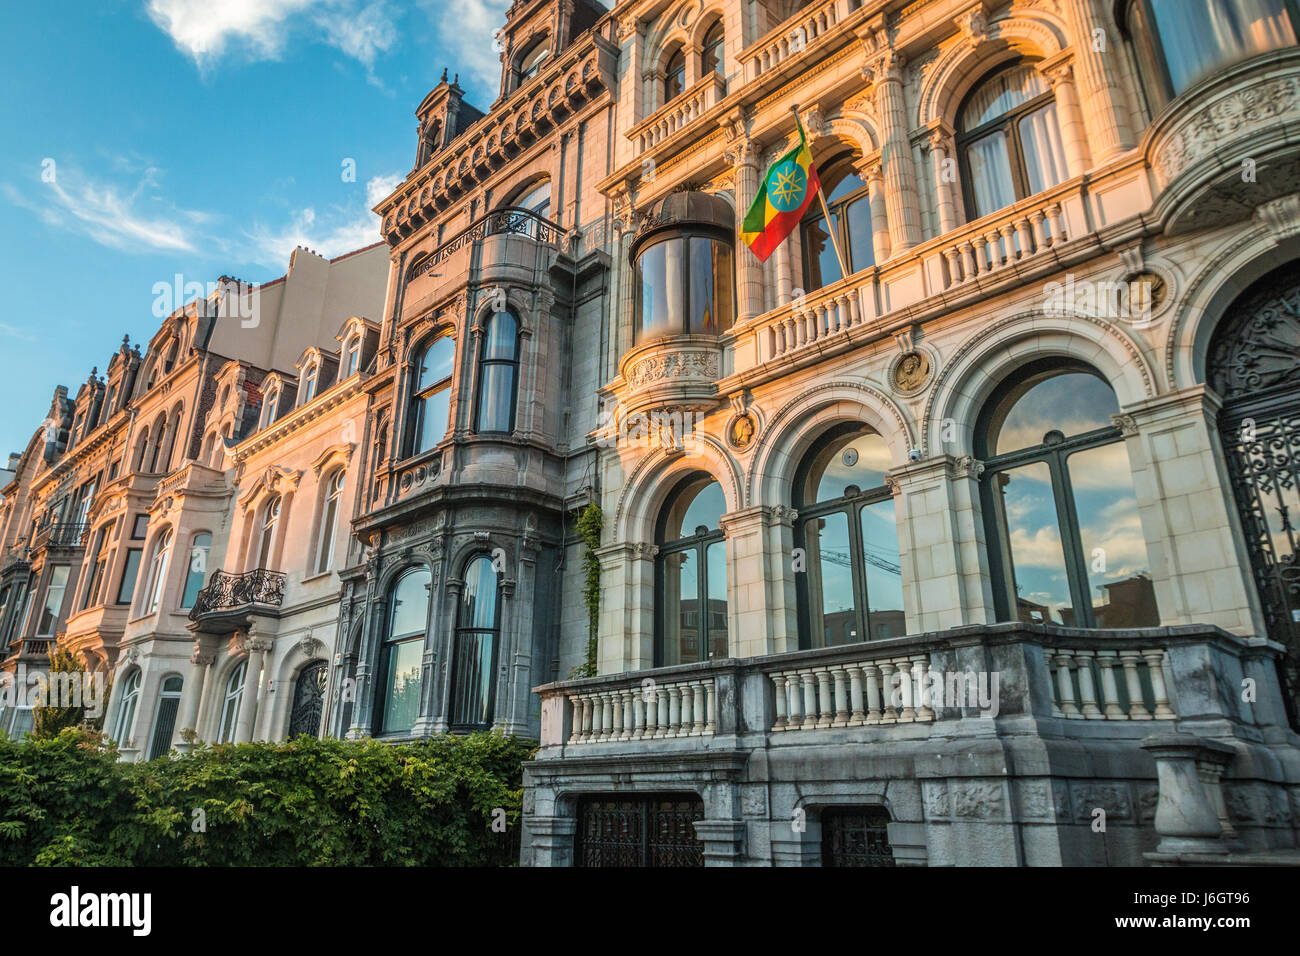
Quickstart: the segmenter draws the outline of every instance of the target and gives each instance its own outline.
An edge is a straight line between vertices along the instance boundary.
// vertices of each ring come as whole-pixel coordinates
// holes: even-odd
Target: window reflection
[[[708,474],[700,472],[685,479],[676,487],[660,516],[658,533],[659,551],[656,567],[658,615],[658,664],[664,666],[728,656],[727,598],[727,577],[724,536],[719,526],[726,503],[719,484]]]
[[[382,679],[381,684],[382,702],[378,733],[402,733],[412,729],[418,716],[421,691],[421,667],[428,616],[431,581],[430,573],[421,567],[402,572],[390,594],[389,626],[381,656]]]
[[[733,284],[734,280],[733,254],[730,245],[717,239],[700,236],[674,236],[645,247],[637,257],[637,275],[640,292],[635,334],[636,345],[675,333],[716,334],[731,328],[734,316]]]
[[[837,240],[852,274],[874,265],[874,251],[868,185],[854,172],[849,158],[842,156],[826,164],[824,183],[836,183],[827,190],[827,208],[830,213],[829,224],[820,203],[813,203],[803,221],[802,231],[804,247],[805,279],[809,290],[820,288],[840,280],[843,276],[833,242]]]

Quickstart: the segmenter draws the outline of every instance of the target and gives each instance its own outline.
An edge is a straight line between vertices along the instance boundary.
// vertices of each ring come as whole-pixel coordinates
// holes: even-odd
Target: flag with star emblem
[[[800,139],[798,146],[777,160],[768,171],[760,186],[756,197],[741,225],[741,237],[760,261],[766,261],[773,251],[796,227],[820,188],[819,178],[801,125],[796,118]]]

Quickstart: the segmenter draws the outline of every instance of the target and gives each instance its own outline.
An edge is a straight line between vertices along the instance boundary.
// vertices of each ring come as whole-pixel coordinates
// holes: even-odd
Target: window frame
[[[633,349],[674,336],[689,335],[724,335],[734,327],[738,316],[736,250],[733,236],[720,228],[701,223],[686,223],[654,235],[636,248],[632,264],[634,287],[633,320]],[[691,302],[692,279],[690,261],[692,239],[702,239],[723,244],[730,251],[731,265],[729,270],[731,314],[725,327],[719,326],[715,315],[715,332],[693,331],[691,327],[693,312]],[[642,259],[656,247],[671,241],[681,241],[684,246],[681,274],[682,327],[648,337],[644,337],[644,305]]]
[[[422,658],[429,639],[433,599],[433,574],[427,566],[420,564],[413,564],[399,571],[394,577],[387,591],[386,618],[383,637],[379,644],[379,653],[376,669],[375,704],[371,718],[372,734],[376,737],[390,736],[395,737],[411,734],[415,726],[392,729],[385,726],[385,720],[388,698],[388,687],[391,649],[399,645],[414,642],[420,642]],[[414,574],[423,574],[427,580],[424,586],[426,594],[424,620],[422,630],[393,635],[395,613],[394,596],[405,578]],[[426,690],[422,665],[418,692],[422,699]],[[416,723],[418,723],[421,707],[417,707]]]
[[[664,59],[662,87],[661,86],[662,101],[661,106],[666,106],[685,93],[687,88],[686,75],[687,59],[685,45],[678,44]],[[672,82],[676,77],[679,87],[676,92],[672,92]],[[680,65],[675,64],[680,57]]]
[[[670,555],[693,552],[697,563],[697,620],[695,625],[699,657],[694,661],[679,660],[676,664],[703,663],[712,659],[709,655],[708,603],[709,599],[708,550],[711,545],[723,543],[724,581],[729,577],[725,572],[727,559],[725,544],[726,534],[721,527],[693,533],[671,541],[664,540],[671,511],[679,499],[691,485],[705,478],[722,486],[710,472],[698,470],[682,477],[665,498],[656,520],[655,535],[656,544],[654,590],[654,658],[656,667],[667,666],[667,559]],[[730,621],[725,622],[729,656],[731,652]],[[696,497],[708,488],[706,483],[696,493]],[[728,618],[730,613],[730,597],[728,593]]]
[[[178,673],[165,675],[159,685],[159,693],[153,721],[149,736],[149,747],[145,754],[145,760],[152,760],[165,755],[171,750],[171,739],[175,733],[175,723],[179,716],[179,707],[185,681]],[[164,746],[160,749],[159,731],[162,727],[164,705],[172,702],[172,729],[163,742]],[[180,686],[173,690],[168,690],[168,685],[174,681],[180,682]]]
[[[474,430],[476,434],[489,435],[510,435],[515,431],[517,420],[518,392],[520,364],[520,354],[523,331],[523,326],[514,310],[509,308],[501,312],[491,312],[479,337],[479,347],[474,417]],[[505,429],[484,429],[483,423],[486,395],[485,387],[487,366],[508,366],[511,370],[511,382],[508,423]],[[491,334],[491,324],[507,314],[516,326],[510,359],[488,358],[488,346]]]
[[[256,541],[255,562],[252,566],[252,570],[271,570],[271,566],[275,561],[276,533],[279,523],[283,516],[283,496],[277,494],[269,498],[259,510],[258,534]]]
[[[492,555],[487,552],[478,552],[467,559],[462,567],[462,586],[457,602],[450,673],[447,715],[449,729],[453,731],[481,730],[490,728],[495,719],[496,670],[501,638],[503,602],[502,584],[504,575],[492,566]],[[458,673],[459,653],[463,639],[474,637],[481,638],[484,634],[491,640],[491,650],[487,670],[489,676],[485,709],[489,718],[484,722],[466,722],[456,720],[461,684]],[[465,625],[466,593],[470,569],[480,560],[488,560],[495,580],[493,625],[487,629]]]
[[[175,536],[171,527],[163,529],[156,538],[149,566],[148,586],[142,611],[144,615],[156,614],[161,610],[171,552]]]
[[[130,738],[126,737],[131,728],[123,725],[134,724],[137,714],[142,682],[142,672],[137,666],[127,677],[123,684],[123,693],[115,717],[112,739],[120,745],[124,745]]]
[[[234,742],[237,732],[239,712],[242,708],[243,695],[247,688],[247,657],[239,660],[230,671],[223,687],[223,697],[216,737],[216,743],[229,743]],[[238,678],[238,686],[231,690],[236,678]],[[227,714],[231,719],[227,723]]]
[[[406,444],[407,452],[406,457],[412,457],[432,451],[445,439],[445,435],[428,447],[420,447],[428,403],[431,399],[445,391],[451,393],[456,376],[457,343],[452,330],[448,329],[430,336],[412,351],[413,359],[410,370],[411,379]],[[452,348],[452,358],[450,371],[446,377],[437,380],[417,391],[420,381],[420,371],[429,352],[442,339],[450,340]],[[454,430],[454,421],[451,415],[451,394],[448,398],[448,428]]]
[[[840,197],[826,200],[826,206],[833,220],[835,241],[839,242],[839,249],[848,260],[849,273],[836,282],[876,266],[875,257],[875,240],[870,205],[870,183],[864,180],[863,185]],[[849,207],[860,201],[866,201],[868,210],[866,239],[872,250],[872,260],[870,264],[859,266],[853,259],[848,218],[846,214]],[[804,288],[811,292],[835,283],[823,282],[814,286],[811,275],[811,263],[816,257],[810,248],[809,227],[816,222],[827,220],[820,202],[811,205],[799,224],[800,241],[803,263]],[[849,168],[836,184],[849,175],[863,178],[852,164],[851,154],[842,154],[825,164],[827,171],[836,171],[845,165]],[[827,194],[833,193],[833,189],[828,189]]]
[[[330,472],[326,477],[324,494],[321,506],[315,568],[315,574],[324,574],[332,570],[335,553],[335,540],[337,536],[339,514],[341,510],[342,495],[345,485],[345,468],[339,467]]]
[[[721,78],[725,78],[725,43],[726,37],[724,20],[720,15],[708,28],[701,39],[700,58],[700,77],[704,78],[716,73]],[[710,64],[710,57],[717,55],[716,59]],[[711,35],[717,30],[717,36],[711,39]]]
[[[191,536],[191,540],[184,587],[181,595],[180,610],[192,609],[197,602],[198,594],[203,590],[205,577],[211,553],[213,535],[208,531],[198,531]],[[194,558],[200,549],[205,552],[202,570],[194,570]],[[190,587],[197,574],[198,587],[194,592],[193,600],[190,599]],[[206,537],[208,542],[206,546],[199,546],[199,539]]]

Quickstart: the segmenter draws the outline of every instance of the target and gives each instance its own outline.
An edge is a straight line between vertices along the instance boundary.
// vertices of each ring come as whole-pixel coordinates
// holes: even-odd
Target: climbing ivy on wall
[[[583,557],[583,568],[585,573],[584,598],[588,613],[589,634],[585,662],[571,670],[570,678],[596,675],[597,643],[601,586],[601,567],[595,550],[600,546],[603,526],[603,514],[599,506],[593,502],[587,505],[580,513],[577,519],[576,529],[585,546]]]

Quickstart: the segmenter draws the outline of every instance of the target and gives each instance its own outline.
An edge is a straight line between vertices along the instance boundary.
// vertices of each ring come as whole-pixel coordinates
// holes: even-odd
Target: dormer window
[[[543,38],[530,47],[520,60],[519,65],[519,85],[521,86],[537,75],[541,70],[551,53],[549,38]]]
[[[279,393],[278,389],[272,389],[267,393],[261,419],[260,427],[264,428],[269,426],[275,421],[277,412],[277,406],[279,398]]]
[[[172,340],[164,358],[163,365],[163,374],[169,374],[173,369],[175,365],[179,349],[179,345],[176,340]]]
[[[305,405],[311,402],[315,398],[316,392],[319,367],[314,360],[309,363],[304,372],[304,382],[299,405]]]
[[[343,371],[341,378],[349,378],[358,371],[361,351],[361,340],[359,335],[352,335],[347,341],[344,348]]]

